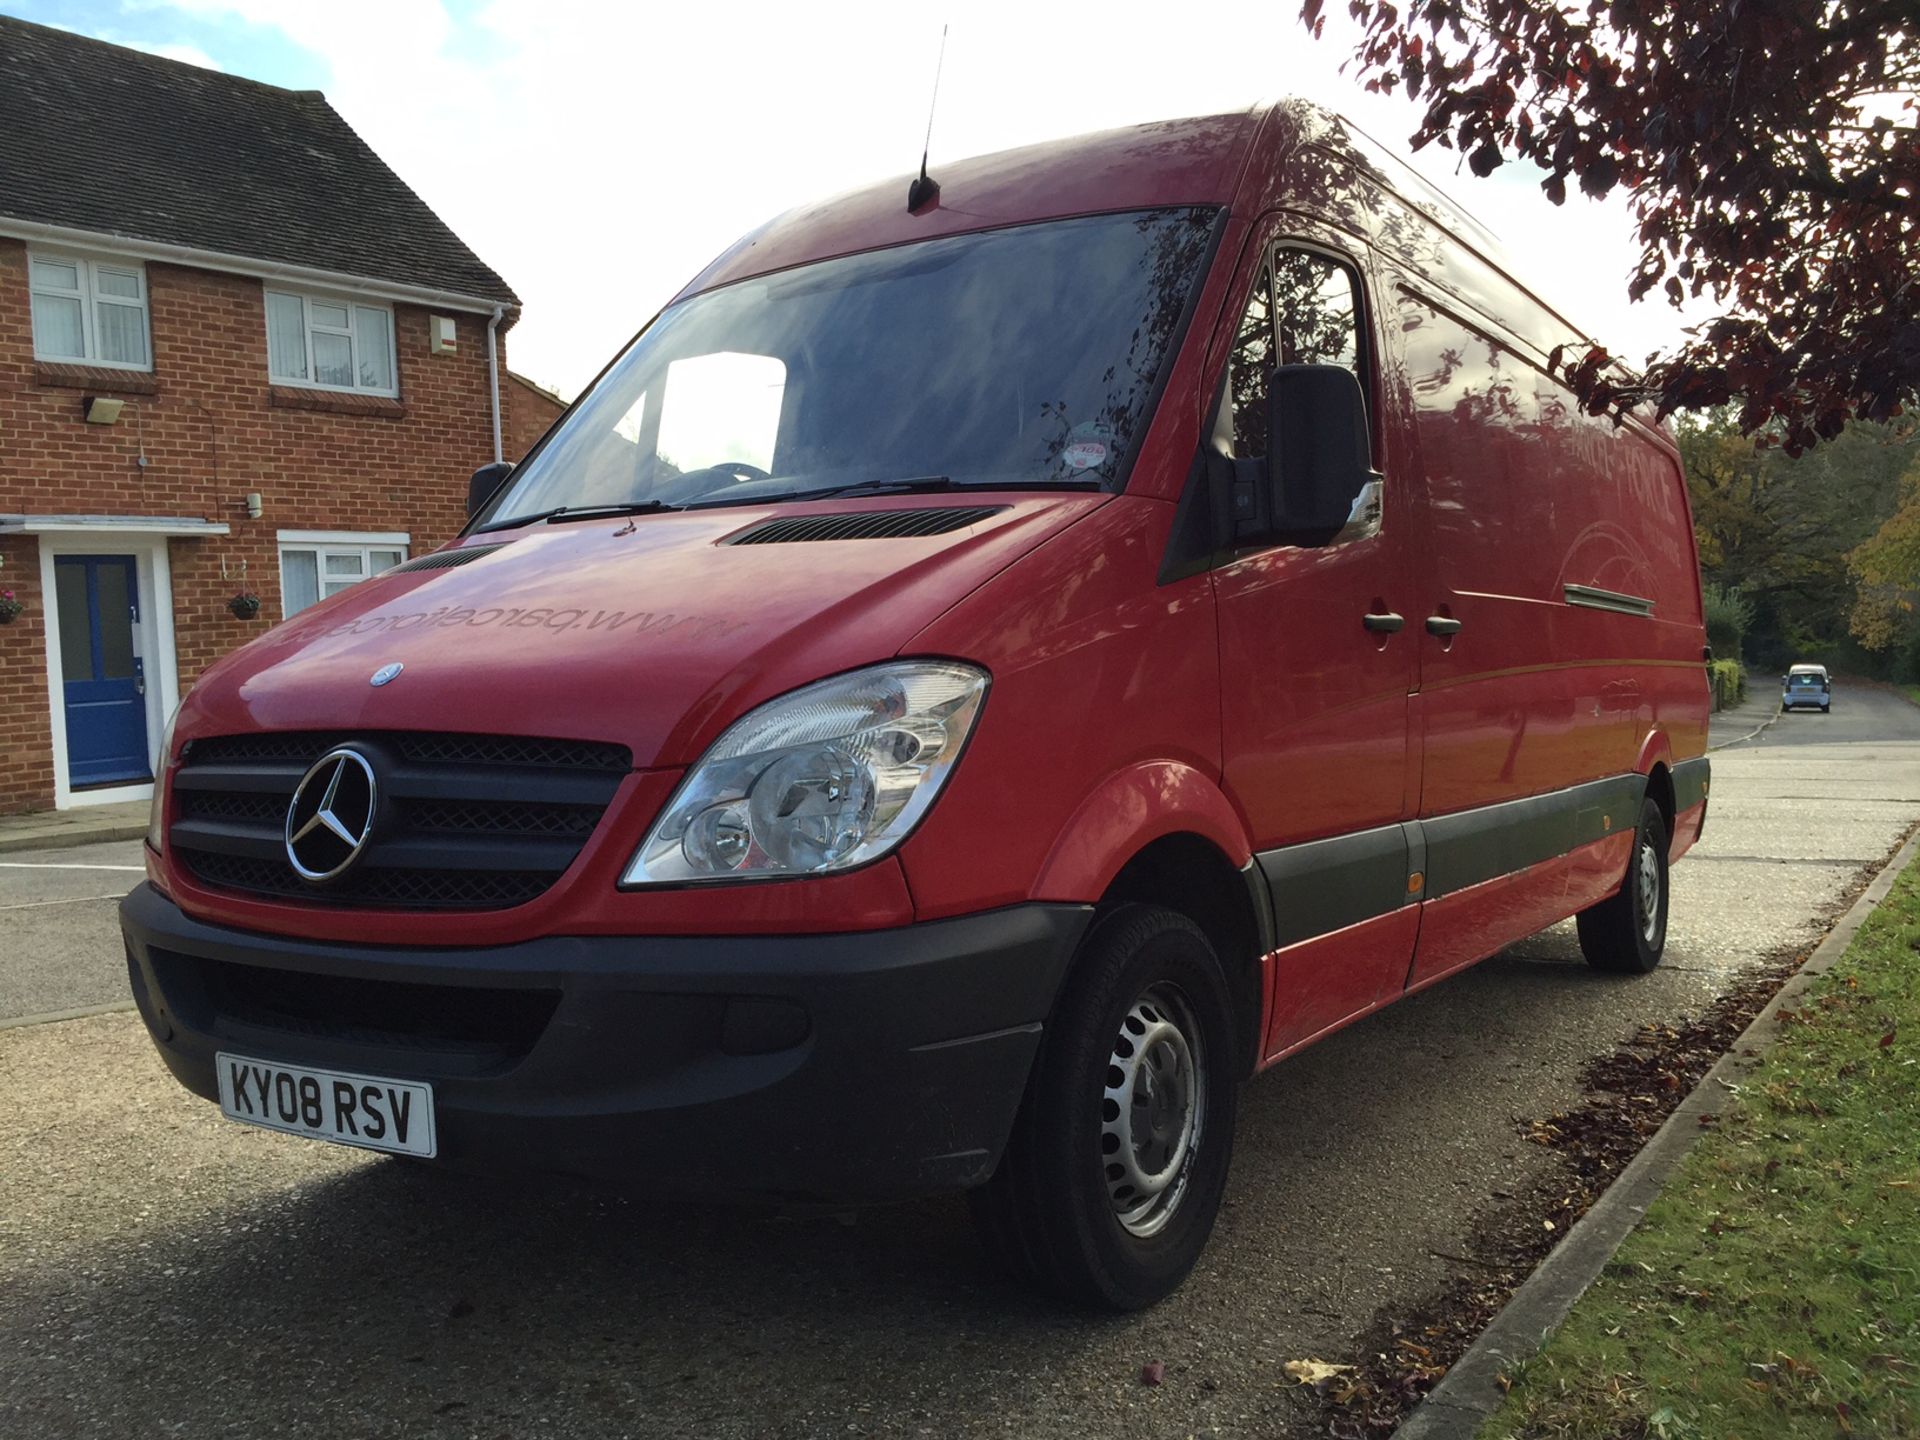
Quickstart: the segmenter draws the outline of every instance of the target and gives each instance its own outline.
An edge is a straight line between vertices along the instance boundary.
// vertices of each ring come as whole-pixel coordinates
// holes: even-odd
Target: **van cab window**
[[[1270,272],[1263,266],[1241,320],[1229,364],[1229,412],[1231,419],[1231,455],[1236,459],[1259,459],[1266,455],[1265,400],[1274,359]]]
[[[1242,316],[1230,361],[1224,412],[1215,430],[1218,445],[1229,446],[1233,459],[1259,459],[1266,454],[1265,405],[1271,371],[1280,364],[1332,364],[1352,369],[1368,392],[1358,278],[1348,266],[1319,252],[1279,247],[1259,275]]]
[[[1088,216],[933,239],[823,261],[697,294],[668,308],[613,365],[557,431],[524,464],[481,522],[489,528],[524,521],[565,506],[745,504],[908,480],[954,486],[1118,488],[1210,245],[1217,209],[1193,207]]]

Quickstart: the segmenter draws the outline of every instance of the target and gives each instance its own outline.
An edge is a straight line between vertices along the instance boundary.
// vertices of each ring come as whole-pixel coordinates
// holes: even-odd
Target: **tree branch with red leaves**
[[[1704,296],[1720,311],[1677,349],[1647,357],[1641,376],[1629,377],[1600,346],[1557,357],[1556,366],[1592,413],[1619,413],[1649,402],[1663,415],[1737,402],[1742,431],[1776,438],[1793,453],[1838,433],[1849,418],[1888,421],[1920,398],[1920,14],[1910,0],[1586,0],[1585,5],[1536,0],[1351,0],[1347,8],[1362,30],[1352,61],[1370,92],[1403,92],[1426,107],[1410,143],[1456,148],[1477,176],[1519,159],[1544,169],[1543,192],[1563,204],[1570,180],[1595,199],[1626,191],[1642,252],[1627,285],[1633,299],[1656,294],[1675,306]],[[1324,27],[1324,0],[1303,0],[1301,19],[1317,37]]]

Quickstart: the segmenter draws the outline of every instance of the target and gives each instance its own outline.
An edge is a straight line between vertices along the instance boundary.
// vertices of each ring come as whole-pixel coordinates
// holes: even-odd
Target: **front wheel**
[[[1621,973],[1644,974],[1652,971],[1662,959],[1668,916],[1668,836],[1664,815],[1651,797],[1644,799],[1626,874],[1618,892],[1577,915],[1578,936],[1585,959],[1596,969]]]
[[[987,1248],[1005,1268],[1074,1302],[1121,1310],[1141,1309],[1176,1289],[1192,1269],[1210,1234],[1224,1193],[1232,1145],[1238,1082],[1229,985],[1208,939],[1186,916],[1155,906],[1127,905],[1100,919],[1085,940],[1044,1037],[1013,1134],[992,1180],[970,1196],[974,1219]]]

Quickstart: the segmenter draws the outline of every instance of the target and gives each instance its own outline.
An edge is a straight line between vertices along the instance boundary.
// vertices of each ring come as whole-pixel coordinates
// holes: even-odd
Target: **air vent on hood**
[[[405,562],[385,573],[397,574],[458,567],[467,564],[505,547],[505,542],[435,552]]]
[[[804,542],[935,536],[974,525],[1000,512],[1004,507],[942,507],[898,509],[872,512],[824,514],[773,519],[741,532],[725,543],[734,545],[800,543]]]

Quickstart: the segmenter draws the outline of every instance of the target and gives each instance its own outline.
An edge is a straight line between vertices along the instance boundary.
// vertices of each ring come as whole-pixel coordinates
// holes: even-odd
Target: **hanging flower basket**
[[[11,624],[25,609],[24,604],[18,600],[12,590],[0,590],[0,624]]]
[[[227,601],[227,608],[238,620],[252,620],[258,616],[261,606],[261,601],[257,594],[244,591],[236,594]]]

